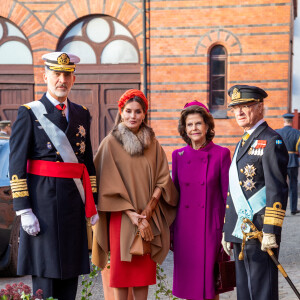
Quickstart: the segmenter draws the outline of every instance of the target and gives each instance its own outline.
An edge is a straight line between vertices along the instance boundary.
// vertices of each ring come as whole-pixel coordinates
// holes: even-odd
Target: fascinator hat
[[[196,100],[193,100],[193,101],[186,103],[183,109],[185,109],[191,106],[199,106],[203,108],[209,113],[210,113],[209,109],[203,104],[200,102]]]

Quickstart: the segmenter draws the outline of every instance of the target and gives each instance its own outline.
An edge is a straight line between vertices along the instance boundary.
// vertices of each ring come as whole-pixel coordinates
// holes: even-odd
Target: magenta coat
[[[230,151],[226,148],[216,145],[211,141],[204,149],[195,150],[189,146],[176,150],[172,154],[172,174],[173,180],[180,194],[180,199],[176,218],[172,228],[173,233],[174,263],[173,294],[180,298],[201,300],[202,299],[213,299],[215,295],[214,267],[221,244],[222,233],[222,229],[224,221],[226,198],[228,187],[228,174],[231,161],[230,156]]]

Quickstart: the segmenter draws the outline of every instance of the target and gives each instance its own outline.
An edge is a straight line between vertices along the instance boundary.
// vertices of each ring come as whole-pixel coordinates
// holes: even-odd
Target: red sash
[[[85,209],[86,217],[90,217],[97,214],[90,181],[89,175],[87,169],[85,165],[80,163],[71,163],[57,162],[38,160],[27,160],[27,172],[31,174],[42,176],[64,178],[78,178],[82,179],[82,182],[85,193]]]

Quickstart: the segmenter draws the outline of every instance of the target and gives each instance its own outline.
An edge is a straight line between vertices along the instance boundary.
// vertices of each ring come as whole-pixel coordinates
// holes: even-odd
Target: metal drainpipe
[[[146,32],[146,0],[142,0],[143,21],[143,69],[144,87],[144,94],[147,99],[147,51]]]

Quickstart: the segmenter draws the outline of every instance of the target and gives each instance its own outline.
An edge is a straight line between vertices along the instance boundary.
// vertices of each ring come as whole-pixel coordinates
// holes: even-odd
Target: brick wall
[[[228,54],[227,83],[228,88],[235,84],[247,84],[259,86],[267,91],[269,95],[265,102],[266,110],[266,119],[273,128],[281,127],[280,116],[288,110],[290,85],[290,33],[293,20],[291,0],[222,0],[172,1],[160,0],[147,2],[149,46],[149,70],[148,87],[151,104],[150,109],[150,117],[151,123],[170,160],[172,151],[184,144],[177,132],[177,122],[180,110],[187,101],[197,99],[207,104],[209,71],[208,54],[213,45],[220,44],[224,46]],[[77,19],[92,14],[106,14],[119,19],[127,26],[135,36],[139,45],[142,63],[142,5],[141,0],[3,0],[0,7],[0,15],[14,22],[26,35],[33,51],[35,87],[35,98],[39,98],[46,88],[42,78],[43,64],[41,57],[44,53],[56,50],[56,46],[65,29]],[[214,141],[233,150],[236,143],[239,139],[242,131],[236,124],[232,114],[228,113],[228,119],[216,119],[216,137]],[[141,66],[141,81],[143,71]]]

